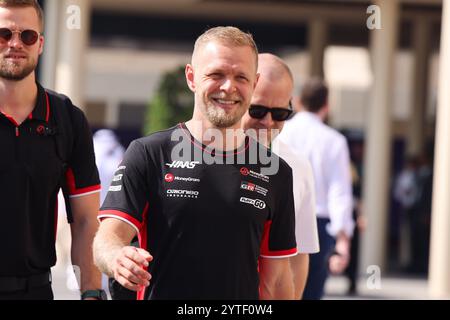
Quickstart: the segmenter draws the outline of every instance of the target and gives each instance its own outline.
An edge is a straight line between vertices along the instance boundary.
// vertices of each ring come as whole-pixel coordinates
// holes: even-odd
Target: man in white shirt
[[[298,255],[290,258],[290,263],[294,278],[296,300],[301,298],[306,282],[308,272],[309,254],[318,252],[319,248],[315,210],[314,183],[312,171],[310,164],[304,157],[296,153],[284,143],[275,138],[276,131],[282,130],[285,121],[292,113],[290,103],[293,86],[293,77],[287,65],[279,58],[271,54],[260,54],[258,70],[260,77],[252,98],[251,105],[248,112],[244,115],[242,123],[245,130],[251,135],[255,135],[261,143],[269,147],[289,164],[293,171],[293,185],[296,220],[296,235]],[[275,130],[273,136],[271,130]]]
[[[315,183],[316,209],[320,247],[320,252],[310,257],[310,269],[303,299],[321,299],[324,292],[324,287],[329,271],[336,274],[341,273],[345,270],[349,260],[350,239],[353,233],[354,223],[352,219],[352,190],[349,151],[345,136],[323,123],[329,111],[328,102],[328,88],[321,79],[312,79],[304,85],[301,95],[301,102],[303,110],[295,115],[291,120],[287,122],[284,129],[279,138],[293,149],[302,154],[309,160],[313,170]]]

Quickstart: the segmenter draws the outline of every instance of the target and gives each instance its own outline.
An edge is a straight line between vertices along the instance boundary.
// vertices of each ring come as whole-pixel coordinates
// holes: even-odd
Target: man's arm
[[[301,300],[302,298],[307,279],[309,268],[309,254],[299,253],[298,255],[289,258],[294,281],[294,286],[295,294],[294,298],[297,300]]]
[[[350,239],[344,232],[340,232],[336,237],[335,253],[330,257],[329,262],[329,268],[332,274],[340,274],[345,271],[346,267],[347,267],[350,260],[350,248],[351,244]]]
[[[259,266],[260,270],[259,274],[260,278],[260,300],[294,300],[294,287],[292,274],[289,263],[289,258],[265,258],[261,257],[259,261]]]
[[[331,272],[336,274],[344,271],[349,261],[350,249],[350,240],[353,233],[354,224],[352,215],[353,205],[352,185],[351,174],[351,167],[348,146],[344,137],[340,142],[335,144],[334,149],[330,153],[330,164],[333,163],[333,169],[330,173],[329,181],[328,204],[328,209],[330,213],[331,227],[330,231],[336,239],[335,253],[330,259],[330,268]]]
[[[94,264],[92,253],[92,243],[98,228],[98,223],[96,218],[99,206],[99,193],[92,194],[70,199],[70,204],[72,209],[73,219],[73,223],[71,223],[71,230],[72,238],[71,255],[72,263],[80,268],[80,286],[81,292],[88,290],[95,290],[101,288],[101,274]]]
[[[135,237],[136,233],[135,229],[128,224],[120,220],[113,218],[109,218],[102,221],[98,232],[94,240],[94,255],[95,263],[101,271],[110,277],[114,277],[121,285],[130,290],[138,292],[144,287],[149,287],[151,276],[144,268],[148,267],[149,263],[153,258],[148,252],[142,249],[129,246],[131,240]]]

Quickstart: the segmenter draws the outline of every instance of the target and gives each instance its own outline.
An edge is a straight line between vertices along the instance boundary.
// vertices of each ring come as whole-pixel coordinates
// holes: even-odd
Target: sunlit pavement
[[[344,277],[331,277],[326,284],[326,295],[325,299],[346,300],[376,300],[385,299],[390,300],[394,299],[403,300],[429,300],[427,279],[423,277],[410,277],[400,276],[396,277],[390,276],[381,277],[379,282],[375,283],[369,278],[365,278],[361,277],[358,282],[356,295],[347,295],[348,285],[348,280]]]
[[[402,300],[419,299],[429,299],[426,279],[422,278],[382,277],[379,283],[380,287],[378,288],[369,280],[360,277],[358,284],[358,294],[353,296],[346,295],[348,284],[347,279],[343,277],[331,277],[326,284],[326,295],[325,299],[348,300],[359,300],[398,299]],[[55,300],[79,300],[79,293],[75,289],[74,276],[67,272],[67,268],[59,267],[52,269],[53,279],[53,287]]]

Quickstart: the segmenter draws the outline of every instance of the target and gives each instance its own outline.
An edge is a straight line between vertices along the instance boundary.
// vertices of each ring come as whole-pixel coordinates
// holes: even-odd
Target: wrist
[[[82,292],[81,296],[81,300],[88,300],[92,299],[99,300],[107,300],[107,296],[105,291],[101,289],[97,289],[93,290],[86,290]]]

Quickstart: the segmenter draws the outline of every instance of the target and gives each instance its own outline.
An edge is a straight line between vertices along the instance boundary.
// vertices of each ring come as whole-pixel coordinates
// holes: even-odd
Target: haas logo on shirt
[[[174,161],[171,163],[166,163],[167,166],[173,169],[174,168],[192,169],[196,168],[194,167],[200,163],[197,161],[191,161],[193,162],[185,161]]]

